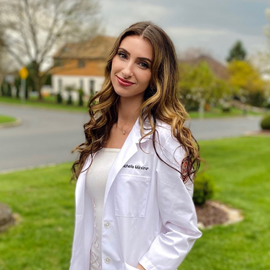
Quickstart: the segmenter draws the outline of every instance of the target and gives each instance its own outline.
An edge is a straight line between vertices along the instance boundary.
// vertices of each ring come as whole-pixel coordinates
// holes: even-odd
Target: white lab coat
[[[153,148],[151,137],[147,137],[142,140],[140,150],[139,141],[141,137],[138,119],[126,140],[109,172],[105,191],[102,228],[102,270],[135,270],[139,262],[147,270],[174,270],[178,267],[192,247],[195,241],[201,234],[197,227],[197,218],[191,195],[193,191],[193,184],[190,180],[184,184],[179,173],[160,161]],[[89,157],[77,181],[75,195],[76,207],[75,228],[72,251],[70,270],[89,270],[91,244],[93,240],[93,208],[92,201],[85,188],[86,172],[91,161]],[[157,128],[158,133],[156,146],[160,157],[173,166],[179,168],[185,153],[177,140],[172,136],[170,126],[159,121]]]

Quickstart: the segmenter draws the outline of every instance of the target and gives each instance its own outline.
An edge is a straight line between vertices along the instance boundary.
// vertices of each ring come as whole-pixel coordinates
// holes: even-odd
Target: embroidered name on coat
[[[127,164],[126,163],[123,167],[123,168],[132,169],[144,170],[148,170],[149,168],[149,167],[137,165]]]

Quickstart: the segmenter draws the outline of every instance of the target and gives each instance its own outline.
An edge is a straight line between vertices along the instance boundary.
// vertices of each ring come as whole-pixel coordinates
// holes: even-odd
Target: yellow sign
[[[22,67],[19,72],[19,74],[21,78],[22,79],[26,79],[28,77],[29,73],[26,67]]]

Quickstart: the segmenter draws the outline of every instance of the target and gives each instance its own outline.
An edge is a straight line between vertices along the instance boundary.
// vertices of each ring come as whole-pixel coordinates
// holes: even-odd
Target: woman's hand
[[[144,267],[139,264],[136,268],[142,270],[146,270]]]

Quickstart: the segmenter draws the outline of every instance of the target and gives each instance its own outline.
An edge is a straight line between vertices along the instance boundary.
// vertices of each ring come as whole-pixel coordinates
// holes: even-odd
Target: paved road
[[[76,155],[71,153],[72,149],[84,140],[82,126],[88,119],[87,113],[72,113],[46,110],[22,107],[18,107],[0,104],[0,114],[4,114],[20,118],[22,122],[21,126],[0,129],[0,172],[16,169],[35,167],[40,165],[44,165],[72,161],[76,159]],[[192,120],[191,125],[191,129],[197,140],[211,139],[218,138],[243,135],[246,132],[259,130],[259,117],[248,117],[246,118],[200,120]]]
[[[190,127],[194,135],[197,140],[206,140],[213,139],[230,137],[234,137],[244,135],[250,132],[259,131],[260,129],[260,121],[261,117],[256,116],[247,116],[245,117],[240,117],[220,119],[193,119],[190,124]]]
[[[84,140],[84,136],[82,130],[82,126],[87,120],[87,113],[74,113],[28,108],[17,107],[0,104],[0,114],[4,114],[16,117],[21,119],[22,123],[20,126],[0,129],[0,171],[31,167],[34,166],[58,163],[76,160],[76,154],[71,154],[72,149]]]

